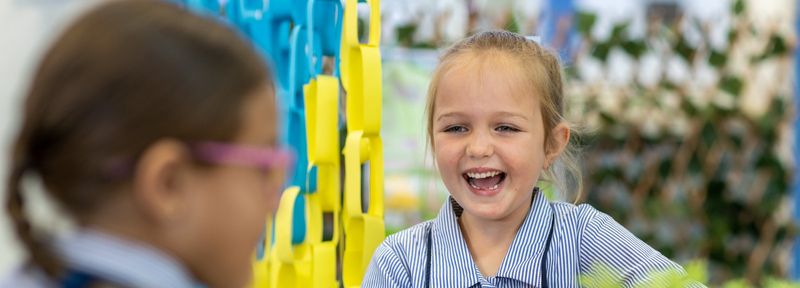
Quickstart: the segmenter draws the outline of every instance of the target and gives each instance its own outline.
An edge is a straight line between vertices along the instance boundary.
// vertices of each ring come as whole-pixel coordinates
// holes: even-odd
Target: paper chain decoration
[[[275,74],[283,128],[283,141],[297,152],[297,166],[291,173],[290,186],[284,190],[274,220],[266,219],[264,238],[255,255],[253,287],[350,287],[359,286],[374,250],[384,238],[383,203],[383,147],[380,135],[382,77],[379,45],[380,35],[380,0],[358,1],[369,5],[368,40],[364,43],[359,42],[357,0],[229,0],[222,6],[218,0],[172,0],[198,13],[215,17],[237,28],[262,52]],[[341,122],[347,123],[345,141],[340,143]],[[346,93],[345,101],[340,101],[340,85]],[[340,102],[345,103],[344,116],[340,115]],[[342,154],[344,163],[344,178],[341,174]]]

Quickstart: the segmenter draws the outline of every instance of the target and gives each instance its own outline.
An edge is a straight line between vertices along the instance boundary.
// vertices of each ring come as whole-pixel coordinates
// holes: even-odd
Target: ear
[[[549,167],[564,150],[567,146],[569,142],[570,136],[570,128],[566,122],[560,122],[551,130],[551,134],[549,138],[549,142],[547,146],[545,162],[545,167]]]
[[[190,167],[190,157],[185,145],[175,139],[162,139],[149,146],[140,156],[133,178],[133,194],[138,210],[142,211],[147,220],[159,223],[172,219],[179,213],[181,208],[186,206],[186,183],[185,179]]]

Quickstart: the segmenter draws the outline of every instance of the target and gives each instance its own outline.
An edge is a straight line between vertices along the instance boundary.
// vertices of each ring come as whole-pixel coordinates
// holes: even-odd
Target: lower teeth
[[[470,185],[470,186],[476,189],[481,189],[492,190],[496,190],[499,186],[499,184],[497,184],[493,186],[488,188],[489,189],[479,187],[475,185],[471,184]]]

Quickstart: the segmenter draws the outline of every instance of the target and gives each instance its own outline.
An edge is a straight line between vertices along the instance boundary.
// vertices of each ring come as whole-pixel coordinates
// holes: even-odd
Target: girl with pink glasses
[[[275,210],[286,167],[291,161],[290,153],[278,147],[274,85],[269,71],[255,50],[233,31],[210,19],[199,17],[163,1],[111,1],[92,10],[67,28],[46,53],[35,75],[25,102],[21,129],[13,145],[11,168],[5,201],[8,214],[28,255],[28,261],[0,283],[0,287],[75,287],[98,286],[144,287],[242,287],[249,281],[253,254],[268,215]],[[25,211],[28,192],[21,184],[28,178],[41,180],[47,194],[77,223],[77,229],[65,235],[50,235],[30,222]]]

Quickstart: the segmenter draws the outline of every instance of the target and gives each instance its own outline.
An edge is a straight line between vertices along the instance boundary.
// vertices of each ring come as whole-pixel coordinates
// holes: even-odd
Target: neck
[[[153,223],[144,217],[132,203],[136,203],[129,198],[121,196],[116,198],[109,199],[94,213],[80,220],[81,226],[128,240],[163,249],[162,244],[158,237],[160,233],[153,228]]]
[[[529,204],[526,209],[520,209],[509,215],[500,219],[487,219],[475,216],[465,210],[458,220],[462,233],[471,254],[482,275],[490,277],[496,274],[512,243],[518,231],[531,208],[531,204]]]

